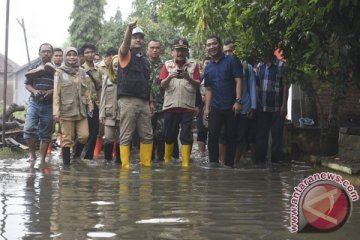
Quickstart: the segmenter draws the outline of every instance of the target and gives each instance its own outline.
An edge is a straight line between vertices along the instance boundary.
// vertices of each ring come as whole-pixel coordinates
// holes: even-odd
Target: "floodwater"
[[[160,163],[153,164],[152,168],[141,168],[135,163],[130,171],[122,170],[116,163],[108,163],[103,160],[83,161],[63,168],[57,152],[53,152],[49,166],[42,171],[35,165],[25,159],[14,159],[0,160],[0,239],[189,239],[193,240],[212,239],[269,239],[273,240],[288,239],[357,239],[360,232],[360,206],[359,201],[353,203],[352,215],[347,223],[335,232],[314,234],[304,233],[290,234],[290,200],[294,187],[298,185],[302,179],[318,171],[305,163],[293,161],[283,166],[276,166],[265,169],[243,168],[230,169],[222,168],[207,168],[201,159],[195,156],[190,169],[182,169],[179,163],[164,165]]]

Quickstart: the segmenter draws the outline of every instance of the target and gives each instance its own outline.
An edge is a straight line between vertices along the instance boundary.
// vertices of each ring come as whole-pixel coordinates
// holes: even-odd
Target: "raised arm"
[[[131,42],[132,36],[132,31],[136,26],[137,21],[134,21],[129,23],[125,32],[124,40],[123,41],[120,46],[119,51],[119,56],[125,57],[130,49]]]

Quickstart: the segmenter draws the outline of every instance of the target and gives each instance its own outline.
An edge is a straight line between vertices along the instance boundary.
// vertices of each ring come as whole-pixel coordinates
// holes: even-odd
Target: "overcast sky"
[[[22,65],[27,63],[27,57],[23,31],[16,19],[24,19],[27,36],[30,55],[31,60],[38,56],[38,48],[41,43],[45,42],[49,42],[55,47],[61,47],[69,35],[67,30],[70,24],[69,17],[73,7],[73,0],[10,0],[9,35],[8,52],[9,58],[18,64]],[[105,7],[105,19],[108,19],[115,14],[116,10],[119,8],[125,21],[131,11],[131,5],[133,0],[106,0],[107,4]],[[7,0],[1,0],[0,3],[0,53],[5,54],[5,34],[6,12],[6,4]]]

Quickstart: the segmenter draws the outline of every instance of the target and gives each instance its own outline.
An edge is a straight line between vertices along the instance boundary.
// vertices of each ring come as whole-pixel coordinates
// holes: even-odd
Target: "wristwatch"
[[[235,101],[235,103],[239,103],[238,104],[242,105],[242,99],[241,98],[237,98]]]

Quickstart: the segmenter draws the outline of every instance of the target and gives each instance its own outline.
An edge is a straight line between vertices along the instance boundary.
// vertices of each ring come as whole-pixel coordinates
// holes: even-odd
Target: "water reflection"
[[[360,203],[355,202],[350,222],[337,231],[329,234],[292,234],[288,231],[290,203],[293,188],[304,178],[314,172],[313,167],[301,162],[294,161],[286,166],[267,169],[204,169],[201,163],[194,162],[189,169],[184,169],[178,164],[163,165],[159,163],[150,168],[141,168],[137,165],[130,170],[120,170],[120,166],[100,160],[76,163],[64,169],[56,157],[51,160],[51,171],[41,172],[24,159],[0,161],[0,192],[1,196],[0,207],[0,239],[178,239],[340,239],[346,233],[347,239],[355,238],[360,220]]]
[[[44,238],[45,236],[49,236],[51,223],[50,218],[52,210],[53,194],[57,192],[56,190],[57,181],[51,178],[53,177],[45,172],[45,174],[37,173],[34,165],[30,163],[30,173],[26,180],[24,191],[24,201],[26,217],[24,224],[27,230],[25,234],[24,239]],[[49,167],[45,168],[49,170]]]

